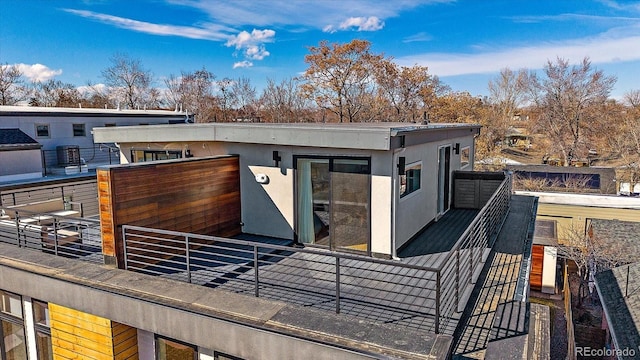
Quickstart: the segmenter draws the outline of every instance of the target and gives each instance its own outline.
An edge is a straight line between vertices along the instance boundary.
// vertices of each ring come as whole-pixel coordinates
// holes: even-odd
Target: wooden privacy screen
[[[236,235],[241,232],[239,161],[238,156],[220,156],[112,166],[97,169],[98,189],[104,255],[116,258],[120,269],[124,266],[123,262],[122,225],[132,225],[191,233],[228,237]]]
[[[540,291],[542,290],[542,286],[544,254],[544,246],[540,245],[532,245],[532,261],[530,277],[530,288],[533,290]]]

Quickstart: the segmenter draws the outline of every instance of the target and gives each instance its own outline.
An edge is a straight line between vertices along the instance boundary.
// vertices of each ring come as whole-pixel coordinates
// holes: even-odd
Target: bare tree
[[[237,115],[244,120],[251,120],[253,121],[256,116],[257,104],[256,90],[251,84],[250,79],[242,77],[232,82],[231,88],[233,104],[237,111]]]
[[[217,82],[217,87],[220,94],[217,96],[217,100],[221,113],[221,121],[230,121],[230,111],[233,105],[233,91],[232,93],[233,80],[229,78],[224,78]],[[213,119],[217,119],[217,115],[216,117]]]
[[[112,65],[102,71],[102,75],[107,85],[114,91],[120,94],[121,98],[127,106],[131,109],[145,105],[144,101],[151,86],[152,76],[151,72],[143,68],[142,64],[139,60],[130,58],[127,54],[115,54],[111,59]]]
[[[213,117],[215,106],[213,91],[215,80],[215,75],[204,67],[202,69],[192,72],[182,72],[181,76],[170,75],[165,81],[168,91],[167,95],[169,104],[172,107],[181,108],[195,114],[196,122],[204,122]]]
[[[302,77],[307,82],[301,87],[306,97],[315,101],[318,106],[335,114],[340,122],[348,121],[352,122],[358,120],[358,115],[363,107],[362,98],[367,91],[373,91],[373,69],[376,63],[382,60],[382,55],[375,55],[370,52],[371,45],[368,41],[356,39],[346,44],[330,44],[325,41],[320,42],[319,46],[309,48],[310,54],[305,56],[305,61],[309,66]]]
[[[529,75],[529,88],[532,101],[538,106],[541,116],[540,120],[545,130],[562,156],[565,166],[569,165],[572,157],[587,152],[586,135],[590,128],[590,124],[599,120],[598,115],[590,109],[606,101],[616,80],[614,76],[605,76],[601,70],[594,70],[588,58],[584,58],[580,64],[571,67],[567,60],[558,58],[555,63],[549,61],[544,69],[544,77],[540,78],[534,73]]]
[[[23,99],[24,95],[24,89],[22,86],[23,81],[21,72],[17,67],[9,65],[5,63],[4,65],[0,64],[0,105],[14,105]]]
[[[62,107],[77,107],[82,101],[81,94],[73,84],[65,83],[59,80],[51,79],[43,82],[37,82],[32,85],[33,89],[33,93],[30,100],[30,105],[35,106]]]
[[[578,275],[580,278],[579,295],[579,304],[581,304],[583,299],[590,294],[587,290],[590,274],[595,275],[595,274],[618,266],[632,262],[635,254],[630,255],[622,242],[617,241],[613,241],[585,233],[584,229],[573,226],[566,230],[564,238],[559,241],[558,249],[558,256],[575,262],[578,269]]]
[[[267,79],[267,85],[263,91],[260,100],[265,121],[274,122],[305,122],[310,121],[308,114],[309,105],[307,99],[301,95],[298,81],[294,79],[290,78],[282,81],[277,85],[273,79]]]

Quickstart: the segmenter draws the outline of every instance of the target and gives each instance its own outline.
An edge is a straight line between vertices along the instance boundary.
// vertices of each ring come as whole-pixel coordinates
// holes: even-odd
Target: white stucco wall
[[[293,239],[295,203],[294,194],[294,176],[293,157],[309,155],[371,157],[371,252],[392,255],[394,251],[392,242],[393,222],[391,218],[395,218],[396,249],[406,242],[426,225],[436,217],[438,153],[439,146],[460,144],[461,148],[469,146],[473,155],[473,138],[469,136],[409,147],[399,151],[395,158],[393,151],[362,150],[352,149],[320,148],[256,144],[212,142],[170,143],[128,143],[120,144],[122,164],[130,161],[131,149],[189,150],[195,157],[232,154],[240,155],[240,172],[243,232],[289,239]],[[401,199],[398,190],[397,156],[406,156],[406,165],[422,160],[421,189]],[[450,166],[452,172],[460,168],[460,155],[452,152]],[[255,181],[256,174],[266,174],[269,178],[269,182],[263,185]],[[278,151],[281,158],[280,167],[274,167],[273,151]],[[473,170],[471,165],[463,170]],[[394,200],[398,207],[394,210]]]
[[[404,155],[407,167],[418,162],[422,162],[421,186],[419,190],[400,198],[397,191],[396,228],[396,249],[408,241],[426,225],[437,217],[438,175],[439,148],[443,146],[451,146],[450,171],[460,170],[460,154],[455,154],[453,148],[456,143],[460,143],[460,148],[468,146],[473,154],[473,137],[456,138],[408,147],[398,153],[398,157]],[[452,190],[453,178],[451,175],[449,196],[452,197]],[[472,170],[473,158],[470,164],[464,170]]]

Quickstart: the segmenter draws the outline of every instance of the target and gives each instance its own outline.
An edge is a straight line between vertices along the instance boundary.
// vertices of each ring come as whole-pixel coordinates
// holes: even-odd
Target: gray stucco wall
[[[38,177],[42,177],[42,166],[41,151],[38,149],[33,149],[29,150],[0,151],[0,181],[4,181],[24,179]]]

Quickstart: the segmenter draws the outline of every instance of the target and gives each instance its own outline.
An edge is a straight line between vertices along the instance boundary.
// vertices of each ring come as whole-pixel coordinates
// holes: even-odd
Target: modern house
[[[548,336],[524,326],[529,313],[527,302],[531,242],[537,203],[534,197],[512,196],[509,174],[472,172],[474,138],[480,127],[472,125],[373,124],[352,126],[307,124],[190,124],[186,125],[94,129],[95,142],[116,143],[122,164],[98,167],[97,176],[100,222],[75,216],[65,216],[5,206],[7,228],[0,228],[0,288],[4,303],[13,304],[0,314],[13,347],[9,351],[36,359],[35,354],[50,351],[56,359],[77,357],[163,359],[295,359],[301,356],[318,359],[425,358],[446,359],[452,355],[485,351],[488,342],[516,336],[536,346],[521,346],[520,357],[531,358],[548,353]],[[500,319],[511,318],[513,310],[522,321],[512,327]]]
[[[64,172],[64,167],[71,165],[78,166],[83,162],[93,169],[98,165],[120,162],[116,157],[117,152],[106,144],[101,146],[95,146],[91,132],[94,127],[98,127],[184,123],[193,119],[186,114],[172,111],[156,110],[131,110],[109,109],[69,108],[32,107],[24,106],[0,106],[0,129],[7,131],[11,129],[17,129],[41,145],[42,155],[39,171],[30,171],[22,176],[40,177],[58,170]],[[74,171],[71,167],[68,171]]]

